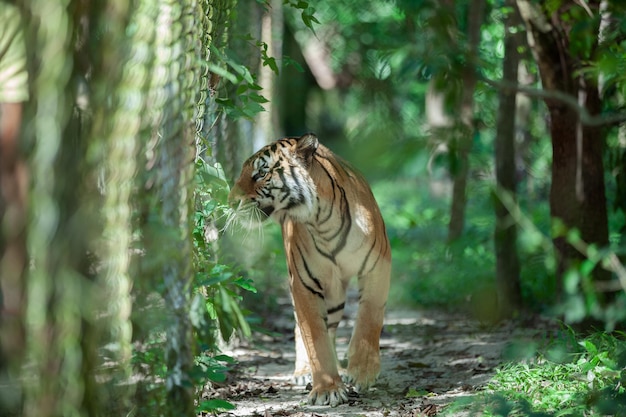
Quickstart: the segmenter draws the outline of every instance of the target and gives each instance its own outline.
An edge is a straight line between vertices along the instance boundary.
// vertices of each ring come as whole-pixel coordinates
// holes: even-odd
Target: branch
[[[600,282],[595,283],[597,289],[613,290],[614,291],[621,288],[626,293],[626,269],[619,259],[616,253],[611,251],[599,259],[596,255],[594,250],[593,254],[588,244],[580,239],[576,239],[568,242],[584,256],[592,261],[599,262],[604,269],[616,274],[619,283],[619,287],[614,285],[607,286],[602,284],[613,283],[610,281],[604,283]]]
[[[626,269],[615,252],[610,250],[602,254],[596,250],[592,251],[589,245],[581,239],[568,239],[569,243],[586,258],[599,265],[604,269],[615,274],[618,278],[617,283],[611,281],[603,282],[595,282],[596,289],[604,291],[624,291],[626,294]],[[540,236],[540,245],[547,251],[552,250],[552,243],[551,239],[544,235],[534,223],[524,214],[510,191],[505,190],[500,187],[495,187],[493,191],[507,210],[515,223],[523,229]]]
[[[610,125],[617,125],[626,121],[626,112],[617,113],[606,115],[591,115],[586,108],[580,105],[576,97],[561,91],[555,90],[547,90],[534,88],[503,80],[493,80],[485,77],[481,77],[482,81],[491,86],[506,92],[523,94],[530,97],[540,98],[544,100],[551,100],[558,101],[577,112],[581,123],[586,126],[594,127],[598,127]]]

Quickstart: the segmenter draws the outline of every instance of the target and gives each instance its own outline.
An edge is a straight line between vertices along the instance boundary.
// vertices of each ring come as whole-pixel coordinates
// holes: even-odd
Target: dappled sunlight
[[[511,349],[520,344],[535,343],[535,348],[558,330],[558,326],[548,321],[536,322],[532,329],[524,328],[518,320],[489,326],[461,315],[429,310],[420,311],[391,308],[387,313],[381,341],[381,373],[374,387],[359,395],[349,390],[349,404],[332,411],[326,408],[303,407],[300,398],[307,388],[291,383],[294,362],[293,323],[286,310],[274,318],[273,334],[260,336],[254,344],[245,344],[227,352],[238,360],[237,370],[243,373],[243,377],[230,379],[212,395],[232,401],[239,407],[230,414],[241,416],[267,412],[275,415],[286,412],[295,413],[318,410],[326,415],[342,415],[346,413],[377,413],[372,415],[402,416],[430,409],[440,413],[450,410],[467,413],[489,406],[494,402],[487,397],[496,383],[492,380],[501,366],[509,361],[527,360],[527,357],[514,359],[510,356]],[[343,365],[354,317],[351,312],[339,328],[337,340],[338,356]]]

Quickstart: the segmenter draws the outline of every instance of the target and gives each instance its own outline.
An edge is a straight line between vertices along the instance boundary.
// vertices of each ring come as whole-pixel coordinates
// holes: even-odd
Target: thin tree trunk
[[[269,101],[262,104],[265,110],[256,116],[257,121],[253,127],[254,131],[253,150],[259,149],[268,143],[277,138],[276,130],[276,114],[274,100],[277,75],[271,67],[260,62],[258,72],[259,86],[262,87],[262,94]],[[274,57],[280,57],[280,49],[281,45],[279,39],[274,33],[278,30],[282,30],[282,5],[275,0],[273,0],[271,7],[262,11],[260,38],[267,47],[267,55]],[[277,67],[282,63],[276,60]]]
[[[460,115],[463,129],[455,129],[456,139],[456,145],[458,163],[456,172],[454,172],[452,198],[450,213],[450,221],[448,227],[448,242],[454,241],[462,235],[465,222],[466,200],[466,192],[469,170],[469,156],[474,138],[475,129],[473,117],[474,93],[477,78],[475,61],[478,53],[478,47],[480,40],[480,30],[483,19],[485,2],[481,0],[473,0],[469,6],[467,36],[467,60],[462,74],[463,82],[463,89],[460,107]]]
[[[495,203],[496,223],[494,237],[496,260],[496,277],[499,313],[501,317],[508,317],[522,306],[520,283],[519,278],[520,268],[517,250],[517,228],[515,220],[500,198],[506,198],[511,202],[516,202],[515,128],[516,122],[512,115],[516,114],[516,93],[502,89],[499,94],[499,105],[496,129],[495,152],[496,178]],[[504,60],[503,65],[503,81],[513,83],[517,82],[519,58],[517,50],[518,41],[510,29],[520,24],[515,10],[505,20]]]

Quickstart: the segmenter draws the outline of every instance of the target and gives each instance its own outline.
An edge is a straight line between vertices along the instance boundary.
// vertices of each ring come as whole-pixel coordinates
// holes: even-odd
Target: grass
[[[626,341],[624,333],[605,334],[599,333],[583,338],[569,330],[562,333],[563,337],[549,346],[531,360],[513,361],[506,363],[498,369],[483,391],[470,402],[453,404],[445,414],[451,415],[463,410],[473,415],[488,416],[554,416],[583,416],[626,415]]]

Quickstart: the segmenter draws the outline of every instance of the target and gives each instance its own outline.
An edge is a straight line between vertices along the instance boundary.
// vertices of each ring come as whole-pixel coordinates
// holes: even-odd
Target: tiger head
[[[235,210],[238,217],[246,216],[250,222],[251,227],[255,220],[262,221],[270,217],[281,223],[287,218],[302,222],[308,220],[315,214],[317,206],[317,198],[316,185],[308,172],[319,144],[317,137],[310,133],[298,138],[284,138],[265,146],[244,162],[241,173],[229,195],[229,203]]]

